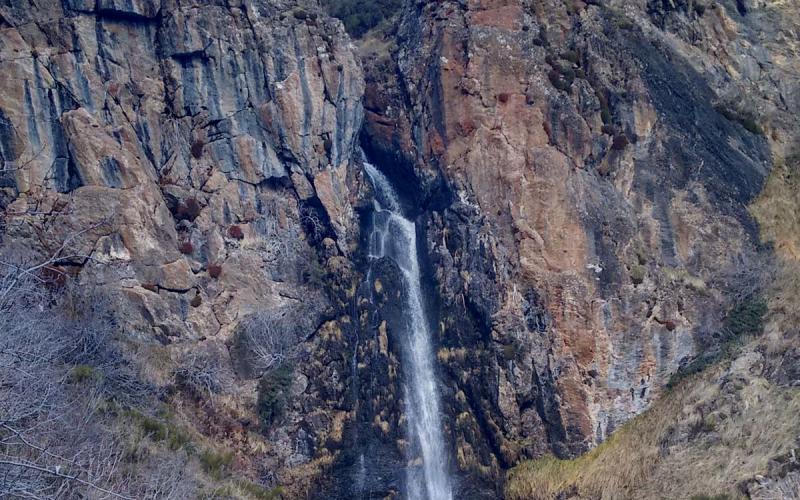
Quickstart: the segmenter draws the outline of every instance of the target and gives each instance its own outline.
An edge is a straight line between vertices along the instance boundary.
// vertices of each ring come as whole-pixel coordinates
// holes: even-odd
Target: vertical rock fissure
[[[452,487],[448,471],[446,448],[442,431],[440,406],[430,329],[421,289],[420,266],[417,249],[415,224],[403,216],[397,195],[385,176],[372,165],[365,162],[364,167],[375,189],[375,215],[369,245],[369,256],[371,260],[387,257],[393,260],[401,271],[406,289],[403,316],[406,331],[401,333],[406,354],[404,370],[406,377],[404,389],[408,436],[411,443],[407,473],[407,497],[412,500],[448,500],[452,498]]]

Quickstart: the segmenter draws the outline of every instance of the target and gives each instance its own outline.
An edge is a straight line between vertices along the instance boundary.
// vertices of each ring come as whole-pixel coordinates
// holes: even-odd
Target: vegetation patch
[[[97,379],[100,375],[93,367],[86,365],[77,365],[71,370],[70,375],[70,380],[72,383],[79,384],[88,381]]]
[[[767,304],[760,296],[742,301],[731,308],[724,321],[722,330],[718,336],[722,342],[719,346],[705,350],[690,362],[677,370],[670,378],[667,384],[667,388],[673,388],[684,380],[705,370],[719,361],[732,358],[739,353],[745,339],[759,336],[763,332],[764,322],[764,317],[767,312]]]
[[[258,388],[257,409],[262,425],[266,428],[270,427],[273,423],[283,416],[288,400],[288,390],[291,385],[293,374],[293,370],[286,362],[263,376],[259,382]]]
[[[219,480],[226,476],[228,473],[233,460],[233,453],[226,451],[222,452],[210,449],[206,449],[201,453],[199,458],[203,470],[213,478]]]
[[[207,270],[210,277],[216,279],[220,277],[222,272],[222,266],[218,264],[209,264]]]
[[[594,449],[574,459],[561,459],[550,456],[521,463],[508,472],[505,497],[510,500],[538,500],[564,498],[724,498],[737,498],[739,480],[762,473],[770,459],[792,447],[798,430],[796,413],[800,408],[800,390],[771,385],[762,378],[755,378],[734,388],[724,382],[741,373],[728,374],[723,366],[718,365],[688,384],[683,384],[659,398],[650,409],[616,429],[607,440]],[[770,418],[770,425],[764,426],[763,418]]]
[[[165,443],[169,449],[175,451],[183,448],[189,452],[193,451],[191,435],[174,424],[142,413],[134,409],[123,411],[123,414],[129,417],[142,430],[146,437],[157,443]]]
[[[646,273],[646,269],[643,265],[637,264],[633,264],[630,269],[630,277],[633,284],[638,286],[643,283]]]
[[[183,220],[194,221],[199,215],[202,209],[197,199],[193,197],[191,197],[177,203],[175,215],[178,220]]]
[[[228,236],[231,238],[238,240],[242,240],[244,237],[244,233],[242,229],[239,225],[231,225],[228,229]]]
[[[735,109],[732,107],[724,105],[718,105],[714,108],[727,119],[734,122],[738,123],[751,133],[759,135],[763,135],[763,129],[757,122],[755,117],[751,113]]]
[[[284,494],[284,489],[280,486],[272,488],[266,488],[246,480],[240,480],[235,482],[236,486],[246,494],[252,498],[259,500],[277,500],[283,498]]]
[[[325,4],[330,15],[339,19],[343,22],[348,33],[355,38],[360,38],[370,30],[400,11],[403,5],[403,0],[325,0]]]

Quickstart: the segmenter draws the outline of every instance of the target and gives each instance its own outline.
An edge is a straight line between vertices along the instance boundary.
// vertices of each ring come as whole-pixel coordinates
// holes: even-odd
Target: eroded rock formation
[[[401,192],[425,242],[427,279],[442,378],[444,427],[464,497],[492,495],[509,466],[542,455],[574,456],[594,446],[657,399],[671,373],[697,353],[714,344],[735,272],[760,260],[758,227],[747,211],[776,159],[795,153],[799,94],[797,83],[798,6],[775,0],[676,1],[668,0],[480,0],[409,2],[394,24],[360,46],[364,64],[340,23],[325,16],[313,1],[27,0],[0,5],[0,150],[5,166],[0,175],[0,243],[4,259],[40,259],[59,252],[58,270],[111,294],[148,378],[170,388],[170,401],[196,429],[235,448],[240,468],[298,495],[351,496],[366,455],[373,473],[359,487],[385,495],[397,494],[405,452],[401,353],[395,333],[400,283],[391,261],[367,262],[364,237],[371,194],[360,166],[359,141]],[[302,347],[293,361],[285,414],[264,429],[256,414],[259,371],[248,363],[240,336],[248,317],[266,311],[289,315]],[[198,394],[182,386],[177,373],[198,361],[215,366],[222,383],[215,394]]]
[[[266,447],[274,462],[269,468],[282,471],[319,457],[312,448],[341,434],[344,359],[335,356],[345,348],[337,334],[338,301],[350,286],[350,260],[360,231],[353,205],[358,184],[353,155],[362,118],[363,77],[340,22],[317,14],[317,7],[284,2],[190,2],[153,0],[105,1],[12,2],[1,7],[2,43],[0,50],[0,146],[5,167],[2,177],[2,241],[5,257],[45,258],[66,244],[57,264],[85,285],[100,285],[112,294],[148,376],[161,385],[170,382],[174,371],[198,359],[218,367],[222,383],[217,405],[197,401],[197,427],[235,444],[244,460]],[[292,416],[267,439],[255,439],[255,378],[234,375],[235,335],[240,322],[254,312],[287,309],[303,310],[305,330],[299,334],[309,340],[294,378]],[[292,485],[292,476],[279,476],[276,482]],[[326,293],[325,282],[335,283],[336,292]]]
[[[573,456],[603,441],[618,425],[649,407],[673,372],[694,355],[715,344],[733,273],[759,262],[758,228],[746,208],[760,191],[775,155],[782,158],[796,146],[798,90],[795,80],[797,9],[778,2],[580,2],[512,1],[417,2],[388,36],[398,41],[395,53],[367,69],[365,141],[372,154],[396,160],[396,178],[415,175],[422,189],[417,195],[427,209],[427,239],[441,301],[440,359],[449,376],[450,425],[460,468],[486,478],[520,460],[552,452],[562,457]]]

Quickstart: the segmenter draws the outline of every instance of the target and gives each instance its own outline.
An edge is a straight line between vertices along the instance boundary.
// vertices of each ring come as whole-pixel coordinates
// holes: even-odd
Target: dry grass
[[[794,157],[784,161],[780,159],[776,160],[773,170],[759,196],[751,206],[749,210],[758,221],[761,228],[762,239],[773,243],[778,254],[786,259],[796,261],[800,260],[800,212],[798,208],[800,204],[800,157]]]
[[[624,425],[599,447],[574,460],[559,460],[551,457],[524,463],[508,472],[507,499],[552,499],[563,493],[571,492],[581,498],[690,498],[694,496],[728,494],[732,499],[740,495],[736,484],[766,471],[769,459],[790,450],[800,430],[800,389],[779,388],[760,377],[750,377],[750,369],[759,363],[759,355],[752,349],[746,349],[728,369],[718,366],[684,382],[667,394],[648,411]]]
[[[786,160],[776,159],[774,168],[759,196],[751,206],[750,211],[760,224],[762,240],[774,244],[779,273],[771,285],[770,296],[770,321],[766,329],[767,348],[770,355],[779,355],[800,342],[795,335],[785,335],[800,325],[800,157],[795,156]]]
[[[380,25],[368,32],[360,39],[356,40],[358,53],[362,61],[369,64],[375,64],[384,63],[390,60],[392,51],[394,47],[395,42],[393,37],[388,34],[394,21],[393,19],[386,19]]]

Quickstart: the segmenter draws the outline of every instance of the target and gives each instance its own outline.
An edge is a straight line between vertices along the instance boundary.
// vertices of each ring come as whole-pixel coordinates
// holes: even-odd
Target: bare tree
[[[249,349],[249,358],[252,365],[257,371],[264,372],[283,363],[287,360],[294,357],[298,341],[295,328],[290,324],[287,311],[282,310],[258,313],[250,317],[242,329]]]
[[[315,244],[323,238],[326,232],[325,224],[322,221],[317,211],[310,207],[302,206],[300,209],[300,222],[306,231],[312,244]]]
[[[180,358],[178,367],[174,373],[176,383],[194,393],[198,398],[207,397],[214,405],[214,395],[221,393],[230,376],[229,372],[224,367],[222,361],[222,353],[207,350],[203,351],[192,350]]]
[[[109,302],[95,292],[69,285],[54,289],[40,271],[70,254],[68,240],[50,256],[36,264],[22,265],[4,261],[0,278],[0,498],[70,498],[86,495],[96,498],[136,498],[126,492],[128,484],[119,469],[125,451],[108,427],[109,421],[101,409],[112,399],[136,399],[148,391],[118,350],[112,339],[118,328]]]
[[[69,358],[88,360],[94,348],[92,340],[83,338],[85,331],[64,327],[69,325],[52,312],[57,301],[53,294],[41,290],[31,272],[12,277],[3,276],[3,284],[15,283],[13,288],[6,286],[0,300],[0,445],[0,496],[27,498],[57,498],[74,496],[77,490],[89,490],[104,498],[133,498],[116,492],[115,475],[122,451],[95,435],[93,421],[101,401],[102,381],[94,376],[91,367],[77,373]],[[74,385],[79,378],[83,379],[80,389]]]
[[[306,305],[300,305],[293,307],[286,306],[266,310],[253,314],[241,322],[237,336],[237,348],[241,356],[256,376],[262,374],[296,358],[300,352],[300,345],[315,328],[319,313],[313,307]]]

